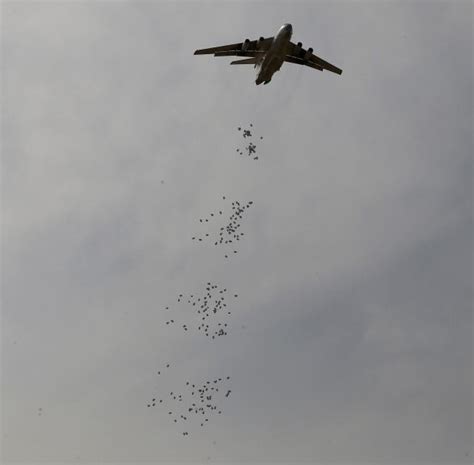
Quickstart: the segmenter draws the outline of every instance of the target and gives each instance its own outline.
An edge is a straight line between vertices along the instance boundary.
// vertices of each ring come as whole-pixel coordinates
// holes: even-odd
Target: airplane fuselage
[[[273,74],[279,70],[283,64],[292,35],[292,28],[291,24],[284,24],[279,30],[274,38],[272,43],[259,66],[259,69],[256,81],[257,86],[262,83],[266,84],[271,81]]]

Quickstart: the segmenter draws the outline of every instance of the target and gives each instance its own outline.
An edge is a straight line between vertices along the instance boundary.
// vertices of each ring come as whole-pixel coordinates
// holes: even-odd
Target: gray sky
[[[2,448],[4,461],[203,461],[289,462],[472,463],[472,339],[472,235],[472,2],[455,1],[327,2],[2,2]],[[286,64],[268,86],[256,86],[253,67],[229,67],[230,59],[191,55],[196,49],[273,35],[283,22],[293,23],[293,38],[345,71],[342,76]],[[150,397],[189,378],[198,380],[232,375],[232,395],[223,403],[223,414],[184,439],[164,411],[145,407]],[[184,333],[165,326],[164,306],[175,304],[176,294],[199,292],[209,280],[240,295],[232,303],[229,335],[210,342],[195,330]],[[226,205],[222,198],[255,202],[241,225],[245,234],[237,254],[225,260],[221,248],[193,242],[190,237],[204,230],[198,219]],[[252,124],[257,138],[258,162],[237,155],[245,142],[237,127]],[[156,369],[168,361],[173,364],[166,379],[156,377]],[[182,307],[176,307],[176,317],[187,317]]]

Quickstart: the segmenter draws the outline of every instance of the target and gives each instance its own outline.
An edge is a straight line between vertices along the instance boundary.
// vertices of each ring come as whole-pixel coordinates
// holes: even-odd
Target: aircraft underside
[[[284,60],[277,56],[272,57],[268,57],[268,62],[266,58],[262,64],[257,76],[256,83],[258,85],[262,83],[267,84],[271,81],[273,74],[278,71],[281,67]]]

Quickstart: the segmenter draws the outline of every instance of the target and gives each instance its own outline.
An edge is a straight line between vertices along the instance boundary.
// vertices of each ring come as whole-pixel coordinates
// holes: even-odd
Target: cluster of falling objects
[[[184,426],[197,426],[204,427],[213,416],[222,414],[222,410],[218,403],[224,399],[229,397],[231,391],[226,385],[230,380],[230,375],[223,378],[218,378],[211,380],[207,380],[198,385],[187,380],[181,392],[173,391],[166,395],[158,396],[153,397],[147,405],[148,408],[161,407],[167,414],[173,422]],[[189,436],[189,428],[182,432],[182,436]],[[158,375],[162,375],[162,370],[159,370]]]
[[[241,221],[246,210],[247,210],[253,205],[253,201],[250,201],[245,204],[238,201],[233,201],[231,204],[232,213],[220,228],[217,234],[205,233],[204,236],[193,236],[191,239],[195,241],[202,242],[207,240],[214,242],[214,246],[223,246],[232,247],[232,254],[237,254],[236,245],[244,235],[244,233],[240,231],[241,225]],[[211,212],[208,217],[200,218],[199,222],[203,224],[211,222],[217,218],[226,216],[224,210],[220,209],[215,212]],[[229,258],[229,254],[225,254],[225,258]],[[225,195],[221,199],[226,200]]]
[[[254,160],[258,160],[258,155],[256,155],[256,150],[255,150],[257,146],[250,140],[245,141],[250,143],[243,149],[247,152],[244,152],[250,157],[254,156],[253,157]],[[244,139],[251,138],[252,138],[252,133],[250,127],[253,131],[253,126],[250,122],[249,128],[248,129],[244,129],[241,127],[237,127],[238,131],[242,131],[242,135]],[[236,151],[241,155],[245,154],[244,153],[241,149],[237,148]],[[263,136],[260,136],[260,140],[263,140]]]
[[[221,288],[216,284],[209,282],[205,285],[205,289],[200,295],[190,294],[186,297],[183,293],[177,296],[177,303],[183,303],[188,305],[194,311],[192,315],[184,310],[176,314],[168,305],[165,309],[169,316],[165,323],[168,326],[174,326],[181,327],[184,332],[188,332],[192,328],[199,331],[209,338],[213,340],[219,337],[228,335],[230,316],[231,312],[227,305],[227,298],[229,294],[227,288]],[[194,316],[196,321],[193,324],[188,321]],[[183,316],[187,320],[186,322],[180,321],[178,324],[178,317],[182,320]],[[233,298],[237,298],[239,294],[232,294]]]
[[[171,391],[169,395],[161,398],[153,397],[146,407],[151,408],[160,406],[168,411],[168,416],[176,423],[187,423],[193,420],[197,420],[201,427],[205,426],[213,414],[223,413],[216,403],[221,383],[231,380],[228,375],[225,379],[221,378],[206,381],[199,385],[186,381],[184,394]],[[222,320],[222,316],[230,317],[231,313],[225,300],[227,288],[219,289],[218,285],[208,282],[204,291],[200,297],[190,294],[187,298],[183,293],[177,296],[177,303],[185,302],[194,309],[199,322],[195,329],[202,332],[206,337],[214,339],[217,337],[227,335],[228,324]],[[233,201],[231,206],[233,211],[214,239],[207,232],[203,237],[195,236],[191,239],[200,242],[207,240],[212,240],[215,246],[231,246],[234,254],[238,253],[234,245],[245,235],[240,230],[244,212],[254,203],[251,201],[244,205],[237,201]],[[248,157],[253,156],[254,161],[259,159],[256,153],[256,145],[251,141],[253,126],[251,123],[249,128],[242,131],[243,139],[248,139],[249,144],[245,147]],[[200,223],[207,223],[225,215],[223,210],[217,210],[205,218],[200,218]],[[231,393],[231,389],[222,389],[220,395],[227,399]],[[164,323],[170,326],[177,325],[175,317],[171,317]],[[184,323],[180,326],[185,333],[191,328],[188,324]],[[215,320],[219,317],[220,321],[211,328],[210,319]],[[182,432],[183,437],[189,435],[188,428]],[[169,406],[173,401],[175,406],[174,410]],[[165,368],[169,369],[171,364],[167,363]],[[237,149],[240,154],[244,154],[243,150]],[[156,374],[161,375],[163,370],[159,370]],[[165,310],[171,312],[169,305]],[[224,195],[222,200],[227,200]],[[234,298],[239,297],[235,293]],[[238,131],[243,129],[239,126]],[[180,316],[185,313],[181,311]],[[263,140],[262,135],[259,140]]]

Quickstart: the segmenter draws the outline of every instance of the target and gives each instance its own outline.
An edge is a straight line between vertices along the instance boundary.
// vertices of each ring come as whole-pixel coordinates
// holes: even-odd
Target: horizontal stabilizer
[[[253,57],[246,59],[233,61],[230,63],[231,65],[240,64],[257,64],[257,57]]]

